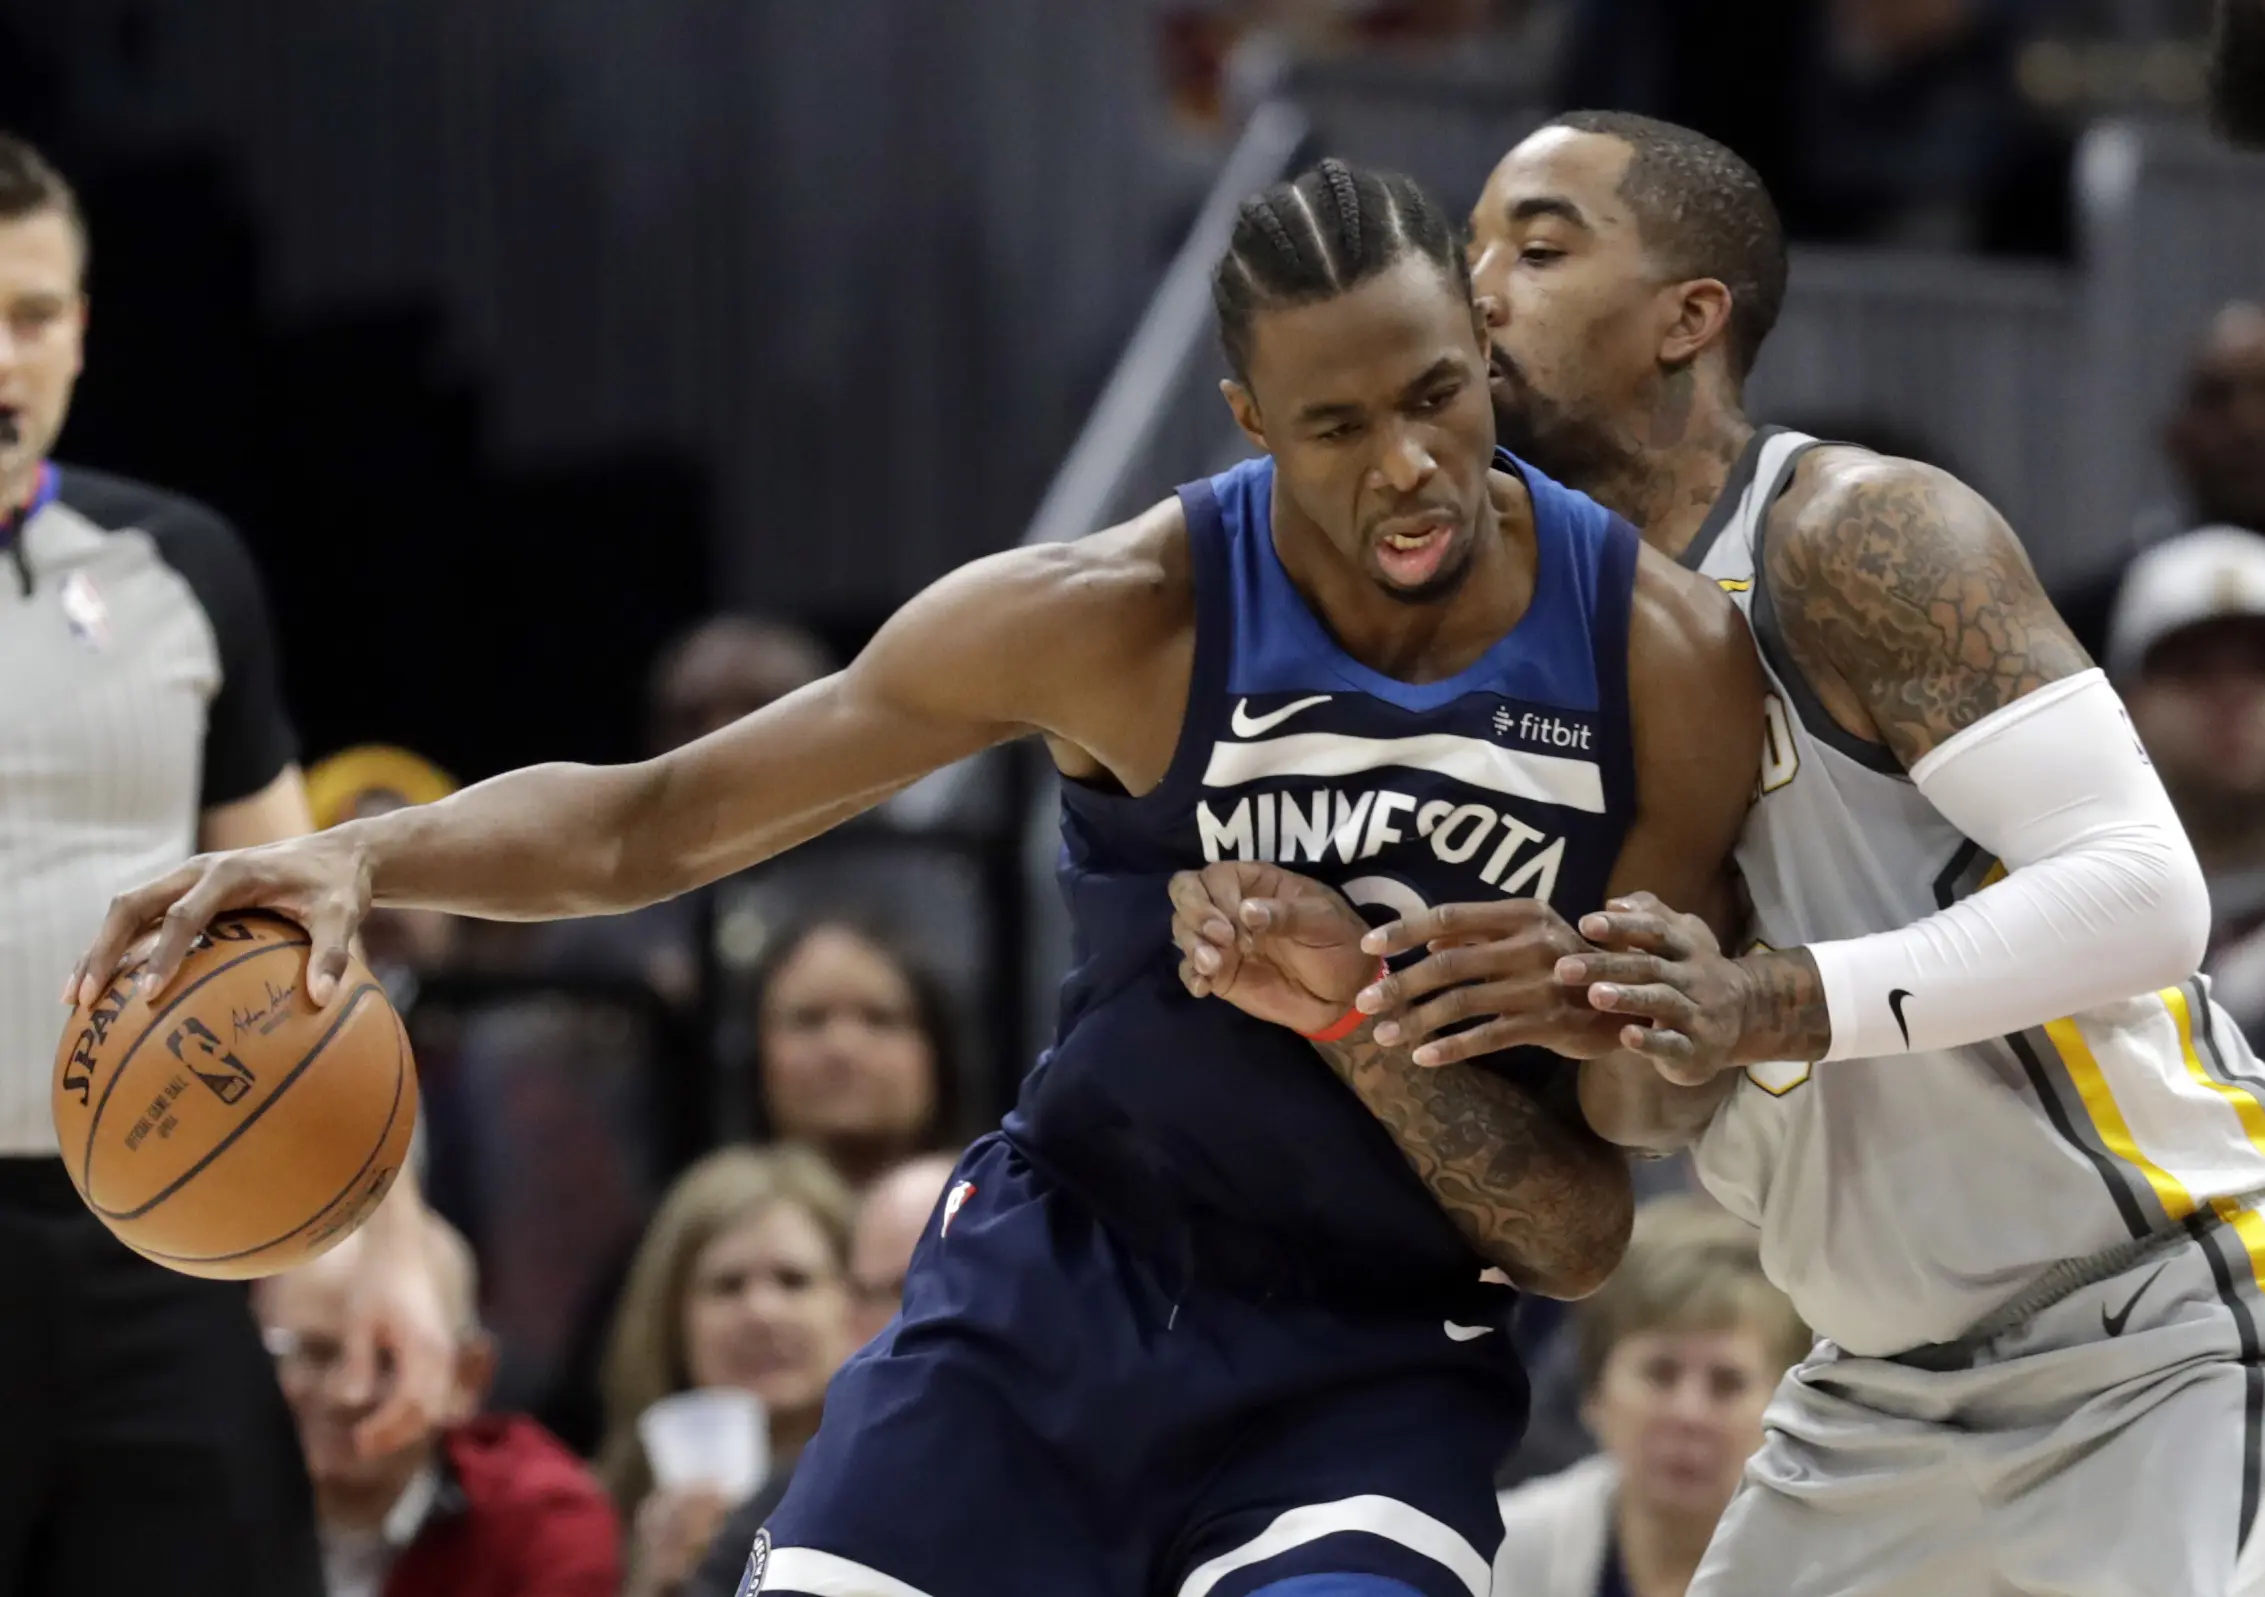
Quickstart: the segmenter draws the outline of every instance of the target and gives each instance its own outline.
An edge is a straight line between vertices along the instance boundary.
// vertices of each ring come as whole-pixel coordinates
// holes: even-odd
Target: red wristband
[[[1369,1017],[1355,1005],[1337,1020],[1321,1031],[1301,1034],[1308,1040],[1317,1043],[1333,1043],[1352,1035]],[[1379,959],[1378,980],[1382,980],[1389,971],[1388,962]]]

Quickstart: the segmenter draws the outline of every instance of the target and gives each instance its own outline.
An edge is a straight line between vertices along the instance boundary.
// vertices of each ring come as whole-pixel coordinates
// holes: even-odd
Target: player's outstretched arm
[[[1109,762],[1127,727],[1155,721],[1139,697],[1160,692],[1151,664],[1170,655],[1190,607],[1165,507],[1129,527],[1073,544],[1017,549],[951,573],[897,613],[851,666],[693,744],[641,764],[609,767],[551,764],[505,774],[444,800],[279,845],[201,858],[116,902],[74,980],[81,997],[99,992],[140,930],[163,917],[148,974],[168,981],[196,932],[222,909],[267,907],[302,921],[312,933],[310,994],[322,1001],[344,967],[346,942],[372,904],[426,907],[493,919],[541,919],[620,912],[664,899],[753,864],[838,824],[942,766],[1032,730]]]
[[[1876,1057],[1969,1045],[2173,984],[2192,973],[2208,929],[2207,893],[2193,852],[2115,694],[2054,613],[2010,527],[1972,490],[1936,469],[1853,451],[1820,451],[1771,520],[1763,571],[1787,650],[1835,723],[1882,745],[1947,821],[2007,868],[1996,884],[1898,931],[1727,960],[1711,955],[1668,961],[1641,952],[1590,957],[1591,1002],[1650,1024],[1642,1045],[1678,1081],[1761,1061]]]
[[[1342,1023],[1354,994],[1377,973],[1377,960],[1360,949],[1367,922],[1336,890],[1266,862],[1227,862],[1173,877],[1174,939],[1183,954],[1180,977],[1194,996],[1223,998],[1259,1018],[1300,1031],[1376,1118],[1472,1248],[1525,1290],[1557,1298],[1583,1297],[1602,1284],[1625,1250],[1633,1217],[1633,1197],[1626,1160],[1585,1125],[1571,1097],[1541,1080],[1515,1081],[1473,1064],[1431,1069],[1413,1064],[1407,1047],[1378,1043],[1371,1020],[1346,1033]]]

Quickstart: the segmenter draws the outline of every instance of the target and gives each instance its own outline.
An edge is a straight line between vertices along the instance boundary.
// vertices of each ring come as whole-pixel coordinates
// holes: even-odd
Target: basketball
[[[172,983],[150,1003],[139,995],[130,972],[115,979],[92,1008],[75,1012],[58,1049],[51,1108],[69,1175],[82,1199],[122,1242],[153,1261],[189,1275],[227,1279],[267,1276],[308,1261],[343,1239],[376,1209],[409,1154],[419,1095],[405,1028],[378,984],[357,958],[351,962],[330,1005],[317,1010],[305,996],[309,935],[286,919],[236,911],[201,933]]]

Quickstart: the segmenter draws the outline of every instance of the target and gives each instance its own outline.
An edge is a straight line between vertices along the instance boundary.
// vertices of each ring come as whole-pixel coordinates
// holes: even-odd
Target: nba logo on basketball
[[[224,1103],[234,1105],[247,1094],[256,1078],[251,1070],[234,1053],[226,1051],[217,1035],[201,1021],[192,1017],[174,1030],[166,1040],[169,1051],[183,1063]],[[199,1054],[205,1062],[203,1066],[189,1056],[191,1052]]]
[[[945,1198],[939,1230],[939,1238],[947,1235],[952,1221],[966,1201],[976,1190],[975,1184],[962,1179],[953,1186]]]

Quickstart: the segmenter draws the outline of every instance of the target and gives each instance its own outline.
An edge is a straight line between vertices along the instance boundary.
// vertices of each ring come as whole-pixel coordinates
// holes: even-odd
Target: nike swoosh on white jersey
[[[1297,701],[1261,716],[1251,717],[1247,710],[1247,700],[1238,700],[1230,719],[1230,728],[1235,736],[1246,738],[1258,737],[1306,710],[1329,701],[1334,695],[1320,695]]]
[[[1493,1331],[1495,1327],[1483,1325],[1463,1325],[1447,1320],[1444,1324],[1444,1332],[1452,1341],[1463,1342],[1472,1341]]]

